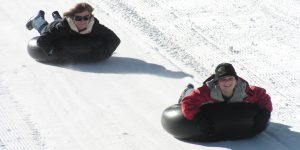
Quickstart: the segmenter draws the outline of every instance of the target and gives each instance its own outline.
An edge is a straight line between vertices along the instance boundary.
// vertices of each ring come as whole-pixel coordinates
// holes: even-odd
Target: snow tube
[[[52,62],[58,60],[58,56],[56,55],[50,55],[46,54],[46,53],[42,48],[37,45],[37,41],[38,37],[35,37],[33,38],[28,42],[27,49],[29,55],[37,61],[40,62]]]
[[[245,138],[254,136],[259,133],[266,128],[269,120],[268,118],[261,122],[256,122],[256,116],[259,115],[260,111],[259,107],[255,104],[249,103],[214,103],[210,104],[206,104],[201,107],[201,110],[196,117],[192,120],[188,120],[183,116],[181,108],[181,104],[176,104],[169,107],[164,110],[162,115],[161,122],[164,129],[169,133],[175,137],[181,139],[186,139],[202,141],[210,141],[229,140],[233,140]],[[254,128],[257,123],[263,128],[259,130],[257,130]]]
[[[39,47],[37,42],[39,37],[39,36],[32,38],[28,43],[27,48],[28,54],[37,61],[42,62],[52,62],[60,60],[64,61],[65,60],[73,60],[86,61],[103,60],[109,58],[112,54],[115,49],[109,49],[109,43],[101,42],[103,41],[100,37],[82,38],[78,37],[74,37],[66,38],[55,41],[55,45],[53,45],[54,49],[53,53],[52,55],[46,54],[46,52],[42,49],[44,48]]]

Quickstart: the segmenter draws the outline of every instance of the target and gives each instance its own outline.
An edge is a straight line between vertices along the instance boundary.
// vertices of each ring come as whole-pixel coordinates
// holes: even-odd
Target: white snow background
[[[300,150],[300,94],[299,90],[300,76],[300,1],[294,0],[229,0],[225,1],[213,0],[88,0],[95,8],[94,15],[99,19],[101,23],[113,30],[120,38],[122,42],[112,57],[108,61],[93,63],[79,63],[59,65],[49,65],[36,62],[27,53],[27,42],[33,37],[39,34],[35,31],[28,31],[25,27],[26,21],[42,8],[46,13],[46,18],[50,23],[52,11],[57,10],[61,13],[78,1],[72,0],[0,0],[0,150],[7,150],[118,150],[206,150],[210,149],[253,150]],[[186,142],[174,138],[162,128],[160,120],[164,109],[176,103],[182,91],[188,83],[193,83],[198,87],[213,72],[216,65],[223,62],[231,62],[235,67],[238,75],[248,80],[250,84],[264,87],[272,98],[274,109],[269,127],[261,134],[253,138],[235,141],[225,141],[208,143],[198,142]]]

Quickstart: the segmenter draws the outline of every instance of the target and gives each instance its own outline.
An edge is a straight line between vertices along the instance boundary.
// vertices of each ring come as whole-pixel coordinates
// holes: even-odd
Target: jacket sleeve
[[[200,107],[204,104],[208,102],[209,100],[206,95],[204,91],[204,87],[200,87],[202,88],[197,89],[194,91],[188,96],[183,99],[182,104],[182,112],[185,118],[189,120],[192,120],[200,111]]]
[[[103,25],[102,25],[98,23],[99,24],[95,24],[94,28],[96,28],[95,31],[95,33],[96,35],[101,37],[101,38],[104,42],[107,50],[112,53],[112,52],[116,50],[119,45],[121,41],[117,35],[111,30]]]
[[[266,90],[260,87],[252,86],[251,88],[255,93],[255,104],[256,102],[261,109],[266,109],[270,111],[271,112],[273,108],[272,109],[272,104],[270,96],[266,93]]]

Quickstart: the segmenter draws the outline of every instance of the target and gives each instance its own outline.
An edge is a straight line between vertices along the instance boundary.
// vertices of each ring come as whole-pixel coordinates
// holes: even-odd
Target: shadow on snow
[[[168,77],[173,78],[177,78],[192,77],[192,75],[187,74],[181,71],[175,71],[169,70],[164,67],[160,65],[145,62],[145,61],[134,58],[122,57],[112,57],[105,61],[95,62],[78,63],[66,64],[49,64],[56,66],[79,71],[83,72],[100,73],[104,73],[125,74],[152,74],[154,75]]]
[[[262,133],[252,138],[240,140],[233,141],[229,141],[209,142],[208,143],[202,142],[197,142],[183,141],[193,144],[201,145],[209,147],[222,147],[227,148],[233,150],[241,150],[239,149],[248,150],[254,150],[252,149],[261,150],[271,149],[274,150],[281,150],[285,149],[294,150],[298,150],[300,146],[300,134],[299,132],[291,131],[290,129],[291,127],[283,124],[270,122],[270,123],[267,129]]]

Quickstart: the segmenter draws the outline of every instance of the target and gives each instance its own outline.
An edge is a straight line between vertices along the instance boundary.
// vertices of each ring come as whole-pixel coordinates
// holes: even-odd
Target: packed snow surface
[[[46,149],[67,150],[92,150],[96,149],[107,150],[197,150],[214,149],[251,150],[255,149],[268,150],[298,150],[300,146],[300,94],[299,90],[300,86],[300,1],[292,0],[229,0],[225,1],[213,0],[93,0],[86,1],[95,7],[94,15],[99,19],[101,23],[113,30],[120,38],[122,42],[112,57],[108,61],[91,63],[45,64],[34,61],[27,53],[27,42],[39,33],[35,31],[28,31],[25,27],[26,21],[42,8],[46,13],[46,20],[52,22],[51,12],[57,10],[61,13],[78,1],[72,0],[25,0],[1,0],[0,11],[1,28],[0,45],[0,150],[42,150]],[[169,106],[176,103],[182,91],[189,82],[198,87],[213,72],[215,67],[221,62],[228,62],[233,64],[238,74],[251,84],[264,87],[272,98],[274,108],[269,127],[261,134],[253,138],[235,141],[223,141],[210,143],[181,141],[173,137],[163,129],[160,122],[162,111]]]

